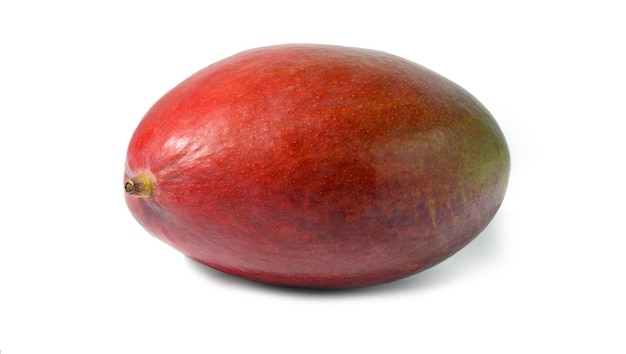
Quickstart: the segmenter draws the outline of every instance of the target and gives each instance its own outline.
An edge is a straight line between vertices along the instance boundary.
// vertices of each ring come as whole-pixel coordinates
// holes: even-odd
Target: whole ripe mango
[[[352,288],[389,282],[420,272],[448,258],[475,238],[492,219],[503,201],[509,176],[510,159],[506,141],[495,120],[479,101],[458,85],[413,62],[379,51],[346,47],[308,44],[272,46],[245,51],[203,68],[164,95],[143,117],[129,144],[124,175],[127,205],[138,222],[148,231],[194,260],[229,274],[261,282],[289,286],[323,288]]]

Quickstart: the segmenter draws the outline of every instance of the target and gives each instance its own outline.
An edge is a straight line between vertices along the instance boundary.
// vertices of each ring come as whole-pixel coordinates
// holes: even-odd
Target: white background
[[[626,97],[625,10],[619,1],[444,1],[402,2],[389,0],[348,2],[206,1],[1,1],[0,5],[0,350],[2,354],[35,353],[513,353],[626,353],[625,226],[625,139]],[[455,81],[479,98],[495,116],[508,139],[512,155],[512,173],[506,200],[494,221],[474,242],[446,262],[419,275],[387,285],[346,292],[297,291],[266,286],[236,279],[199,266],[148,234],[136,223],[125,206],[121,182],[127,142],[142,116],[159,97],[190,74],[211,63],[248,48],[290,42],[328,43],[379,49],[413,60]]]

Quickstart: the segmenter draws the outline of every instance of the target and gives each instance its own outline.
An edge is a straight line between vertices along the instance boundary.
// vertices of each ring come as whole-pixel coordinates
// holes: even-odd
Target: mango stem
[[[126,194],[137,197],[144,198],[152,198],[154,190],[153,179],[151,176],[146,173],[140,173],[126,180],[124,186]]]

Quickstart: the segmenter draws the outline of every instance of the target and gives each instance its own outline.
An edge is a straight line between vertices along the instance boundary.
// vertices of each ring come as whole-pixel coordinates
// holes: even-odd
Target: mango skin
[[[134,217],[148,232],[195,260],[220,271],[256,281],[287,286],[318,288],[354,288],[385,283],[418,273],[445,260],[473,240],[494,217],[504,198],[510,171],[510,156],[503,133],[489,112],[471,94],[447,79],[412,62],[380,51],[336,46],[290,44],[248,50],[211,65],[194,74],[162,97],[145,115],[133,135],[128,148],[124,179],[143,173],[151,178],[154,189],[149,199],[126,194],[126,202]]]

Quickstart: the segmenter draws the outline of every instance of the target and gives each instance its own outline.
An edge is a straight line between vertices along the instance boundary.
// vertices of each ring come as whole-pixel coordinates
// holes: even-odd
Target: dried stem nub
[[[144,198],[151,198],[153,194],[153,184],[152,177],[145,173],[140,173],[126,180],[124,186],[126,194],[137,197]]]

